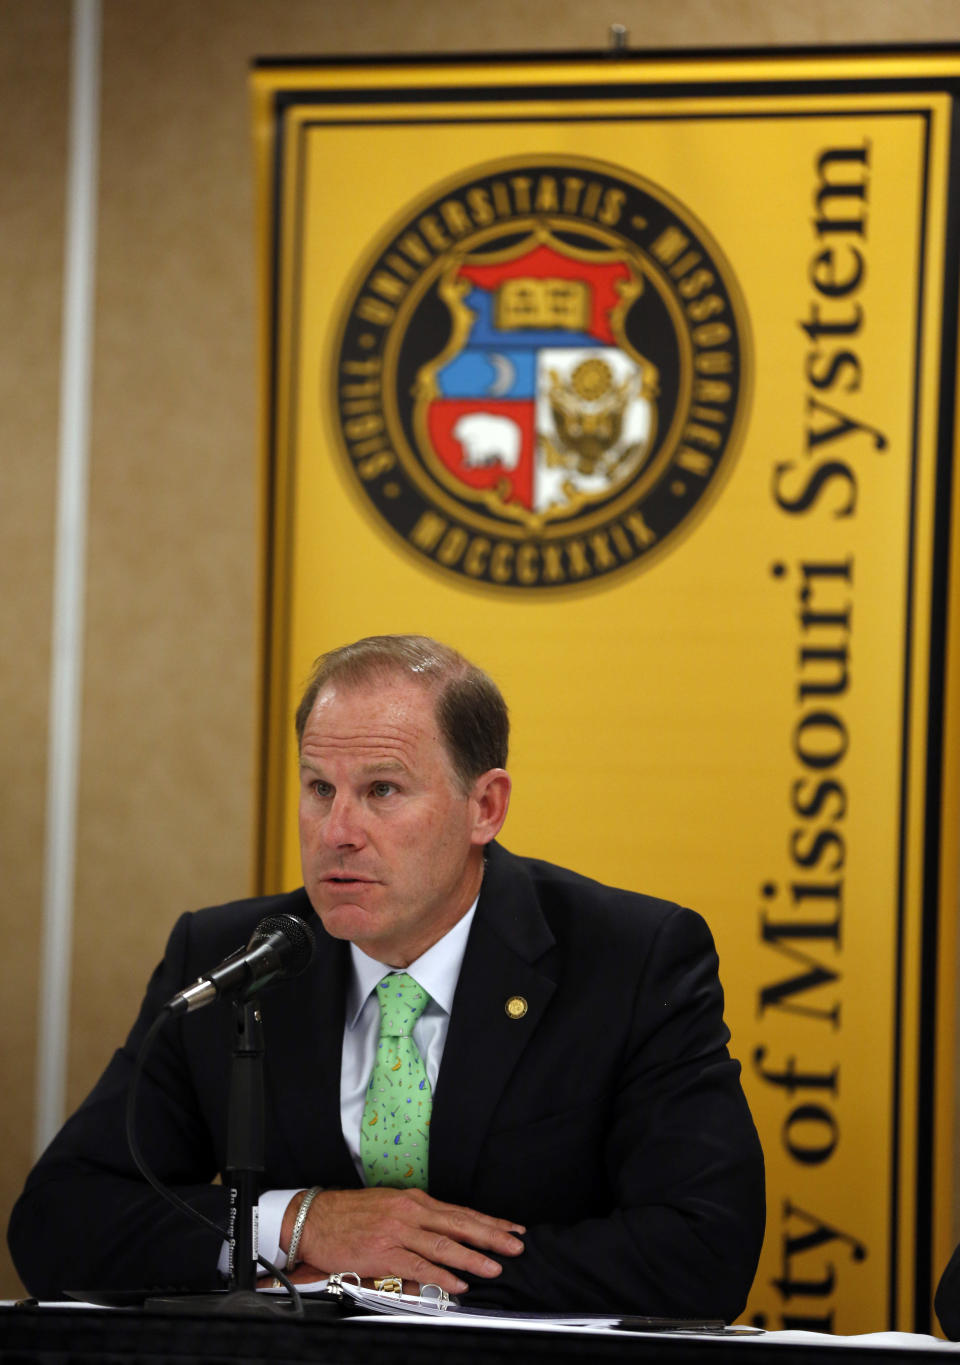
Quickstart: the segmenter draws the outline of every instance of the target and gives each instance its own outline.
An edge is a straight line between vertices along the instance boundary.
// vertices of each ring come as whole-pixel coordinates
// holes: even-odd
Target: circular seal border
[[[331,378],[339,446],[351,483],[368,512],[421,561],[466,582],[515,591],[577,587],[646,566],[677,546],[715,499],[738,455],[752,395],[753,352],[746,306],[733,271],[711,233],[673,194],[634,172],[594,158],[541,154],[486,162],[447,178],[416,198],[380,234],[348,289],[337,332]],[[651,460],[614,498],[616,505],[546,522],[535,532],[517,521],[497,520],[459,502],[432,474],[403,423],[396,381],[407,327],[442,270],[456,257],[498,237],[539,230],[566,232],[633,252],[646,277],[660,288],[683,358],[679,378],[686,392]],[[606,189],[632,201],[629,228],[547,209],[542,211],[515,187],[565,178],[563,184],[600,184],[595,213]],[[461,207],[472,193],[484,194],[494,216],[453,239],[446,220],[451,203]],[[656,490],[663,491],[670,473],[673,521],[650,525],[644,509]],[[639,202],[660,209],[658,223],[635,211]],[[716,394],[731,391],[718,408]]]

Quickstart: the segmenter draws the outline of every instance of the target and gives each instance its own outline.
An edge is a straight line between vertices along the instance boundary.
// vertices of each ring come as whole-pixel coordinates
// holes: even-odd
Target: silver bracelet
[[[297,1263],[296,1256],[303,1229],[310,1206],[317,1195],[322,1191],[323,1187],[313,1186],[306,1193],[299,1207],[292,1232],[287,1257],[286,1269],[288,1273],[294,1269]]]

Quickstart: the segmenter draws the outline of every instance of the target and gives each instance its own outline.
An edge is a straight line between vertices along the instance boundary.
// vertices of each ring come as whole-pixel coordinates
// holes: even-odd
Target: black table
[[[257,1362],[282,1365],[292,1362],[318,1362],[322,1365],[489,1365],[525,1365],[529,1362],[641,1362],[645,1365],[789,1365],[933,1365],[929,1349],[864,1344],[853,1357],[848,1346],[832,1345],[827,1337],[810,1344],[794,1344],[757,1337],[743,1339],[637,1335],[621,1333],[600,1336],[502,1328],[487,1330],[465,1326],[400,1323],[365,1318],[294,1321],[273,1317],[165,1316],[141,1309],[100,1309],[59,1306],[22,1307],[0,1306],[0,1362],[4,1365],[151,1365],[195,1361],[211,1365]]]

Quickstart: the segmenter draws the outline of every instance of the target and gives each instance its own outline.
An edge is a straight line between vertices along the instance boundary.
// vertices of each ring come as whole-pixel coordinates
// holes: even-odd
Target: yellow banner
[[[253,76],[263,238],[265,521],[263,809],[260,878],[269,888],[297,885],[296,766],[290,719],[311,661],[323,649],[372,632],[418,631],[442,637],[487,666],[503,687],[513,712],[515,797],[503,841],[606,881],[677,899],[702,911],[717,936],[730,1026],[768,1161],[768,1236],[746,1320],[835,1332],[929,1327],[931,1284],[950,1252],[953,978],[936,979],[937,957],[951,964],[956,896],[957,734],[944,733],[947,557],[956,325],[956,245],[947,221],[955,59],[888,54],[881,58],[510,61],[260,66]]]

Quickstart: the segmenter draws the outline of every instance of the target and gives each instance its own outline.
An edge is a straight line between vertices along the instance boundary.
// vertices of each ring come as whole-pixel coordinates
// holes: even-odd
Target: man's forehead
[[[327,762],[344,753],[355,759],[359,771],[368,776],[386,775],[409,771],[412,765],[400,749],[392,753],[381,750],[372,744],[366,751],[363,746],[327,744],[321,742],[305,743],[300,755],[300,767],[315,772],[323,771]]]
[[[399,674],[357,682],[331,680],[319,691],[312,707],[308,721],[321,717],[326,722],[341,715],[364,719],[367,723],[402,712],[433,720],[436,697],[435,689],[409,676]]]
[[[306,752],[317,747],[349,747],[395,757],[424,743],[431,744],[440,742],[432,693],[417,684],[406,679],[389,679],[378,685],[345,686],[330,683],[318,694],[304,728],[302,748]]]

